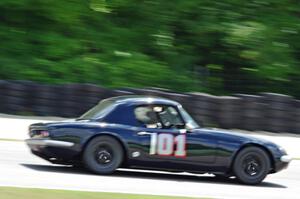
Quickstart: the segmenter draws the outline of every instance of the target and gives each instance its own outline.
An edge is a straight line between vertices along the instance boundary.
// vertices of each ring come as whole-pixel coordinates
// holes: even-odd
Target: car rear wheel
[[[241,183],[248,184],[258,184],[263,181],[269,172],[271,166],[270,159],[268,155],[263,149],[256,147],[248,147],[239,152],[235,159],[233,166],[233,171],[236,177]]]
[[[120,165],[123,159],[123,151],[122,147],[119,142],[115,139],[109,136],[99,136],[101,137],[97,137],[90,141],[85,150],[83,156],[83,162],[86,168],[95,173],[100,174],[109,174],[114,172]]]

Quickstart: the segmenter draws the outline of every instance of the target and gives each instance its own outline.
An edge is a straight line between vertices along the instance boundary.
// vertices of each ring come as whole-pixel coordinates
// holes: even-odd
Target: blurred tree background
[[[67,83],[72,82],[93,83],[109,87],[163,87],[178,91],[201,91],[216,94],[247,93],[254,93],[266,91],[282,93],[300,97],[300,0],[225,0],[219,1],[201,0],[64,0],[0,0],[0,79],[15,79],[30,80],[47,83]]]

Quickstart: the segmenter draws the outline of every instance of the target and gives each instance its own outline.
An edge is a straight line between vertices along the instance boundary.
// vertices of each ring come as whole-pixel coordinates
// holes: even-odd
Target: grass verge
[[[4,138],[0,138],[0,141],[7,141],[20,142],[24,142],[24,140],[18,139],[10,139]]]
[[[0,187],[0,198],[7,199],[41,199],[39,198],[48,199],[55,199],[53,198],[62,199],[87,199],[85,198],[92,199],[191,199],[193,198],[185,197],[163,196],[150,195],[132,194],[115,193],[93,192],[74,191],[60,190],[39,189],[31,188],[26,188],[4,187]]]

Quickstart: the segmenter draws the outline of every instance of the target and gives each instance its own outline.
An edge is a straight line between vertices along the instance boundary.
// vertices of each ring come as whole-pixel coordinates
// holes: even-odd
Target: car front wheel
[[[119,142],[115,139],[109,136],[99,136],[90,141],[87,146],[83,154],[83,161],[86,168],[95,173],[100,174],[109,174],[114,172],[120,165],[123,159],[123,151],[122,147]]]
[[[238,153],[233,164],[233,171],[236,177],[241,183],[248,184],[258,184],[263,181],[269,172],[271,166],[270,159],[267,153],[262,149],[258,147],[247,147]]]

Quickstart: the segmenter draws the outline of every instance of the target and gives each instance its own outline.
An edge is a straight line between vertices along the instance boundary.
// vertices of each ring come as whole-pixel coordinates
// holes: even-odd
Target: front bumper
[[[288,155],[283,155],[282,157],[281,155],[280,161],[286,163],[288,163],[292,161],[292,157]]]
[[[290,162],[292,161],[292,157],[288,155],[283,155],[281,156],[276,160],[274,165],[274,169],[272,173],[278,172],[282,170],[287,168]]]

